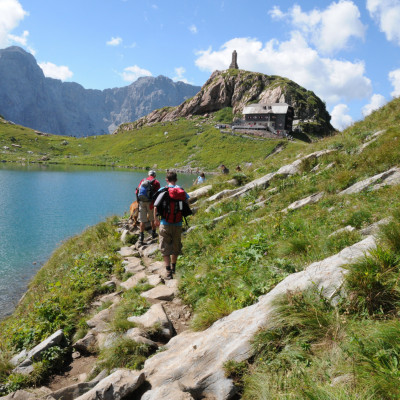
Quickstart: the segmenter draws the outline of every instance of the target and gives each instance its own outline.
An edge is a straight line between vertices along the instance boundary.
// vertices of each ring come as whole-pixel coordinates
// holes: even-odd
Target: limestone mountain
[[[38,65],[34,57],[19,47],[15,46],[0,50],[0,107],[1,113],[6,119],[25,126],[45,132],[63,135],[80,136],[112,133],[121,123],[133,121],[160,107],[177,105],[196,94],[201,87],[189,85],[182,82],[175,82],[164,76],[140,78],[129,86],[102,90],[86,89],[75,82],[63,82],[59,80],[45,77],[42,70]]]
[[[307,90],[289,79],[278,76],[269,76],[264,74],[234,69],[229,69],[224,71],[215,71],[196,95],[192,98],[175,107],[166,107],[154,111],[134,123],[123,127],[123,129],[129,129],[133,126],[137,127],[157,122],[169,121],[179,118],[212,113],[227,107],[232,107],[234,117],[241,117],[244,106],[253,103],[267,104],[281,102],[285,102],[293,106],[295,111],[295,121],[304,132],[322,136],[330,134],[334,129],[330,123],[330,116],[323,101],[311,91]]]

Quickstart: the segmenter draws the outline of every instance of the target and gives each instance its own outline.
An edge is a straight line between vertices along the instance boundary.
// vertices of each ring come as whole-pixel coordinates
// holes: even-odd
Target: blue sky
[[[214,70],[228,68],[233,50],[237,50],[239,68],[264,73],[284,76],[313,91],[326,102],[334,126],[340,130],[400,95],[400,0],[348,0],[328,1],[305,0],[296,2],[284,0],[245,2],[241,0],[54,0],[0,0],[0,49],[17,44],[33,54],[47,76],[78,83],[89,89],[101,89],[125,86],[145,75],[162,75],[196,85],[202,86]]]

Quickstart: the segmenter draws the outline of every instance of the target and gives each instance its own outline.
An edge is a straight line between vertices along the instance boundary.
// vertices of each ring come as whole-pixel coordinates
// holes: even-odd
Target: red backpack
[[[189,207],[186,200],[187,200],[186,192],[182,188],[178,187],[165,187],[160,191],[154,204],[157,209],[158,214],[169,223],[178,223],[182,221],[182,218],[192,214],[192,212]]]

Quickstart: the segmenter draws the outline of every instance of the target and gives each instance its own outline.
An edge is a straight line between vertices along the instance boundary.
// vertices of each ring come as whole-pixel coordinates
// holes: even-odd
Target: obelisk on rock
[[[237,62],[237,53],[235,49],[232,54],[232,58],[231,65],[230,63],[229,69],[239,69]]]

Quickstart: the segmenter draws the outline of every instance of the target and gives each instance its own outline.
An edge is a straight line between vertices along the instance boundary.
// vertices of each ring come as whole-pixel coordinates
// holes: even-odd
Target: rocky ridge
[[[129,130],[149,124],[175,120],[179,118],[188,118],[194,115],[203,115],[215,112],[226,107],[232,107],[234,116],[240,117],[245,105],[255,103],[267,104],[285,102],[293,106],[295,111],[295,118],[301,121],[299,125],[306,132],[322,136],[330,134],[334,130],[330,123],[330,116],[326,109],[325,105],[314,93],[303,88],[294,82],[278,76],[270,76],[258,73],[241,70],[226,70],[214,72],[196,95],[192,98],[175,107],[166,107],[156,110],[141,118],[136,122],[122,125],[118,130]]]
[[[86,89],[74,82],[62,82],[56,79],[46,78],[34,57],[20,48],[15,46],[0,50],[0,113],[6,119],[30,128],[59,135],[80,136],[107,134],[113,132],[121,123],[133,121],[155,109],[165,106],[175,106],[197,93],[200,88],[181,82],[175,82],[164,76],[139,78],[136,82],[124,87],[101,90]]]

